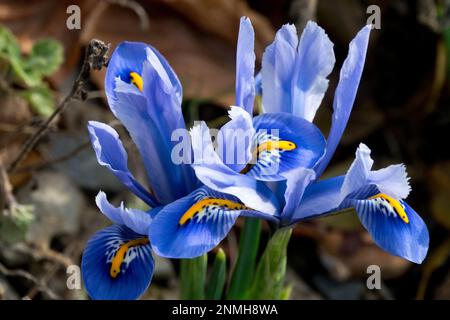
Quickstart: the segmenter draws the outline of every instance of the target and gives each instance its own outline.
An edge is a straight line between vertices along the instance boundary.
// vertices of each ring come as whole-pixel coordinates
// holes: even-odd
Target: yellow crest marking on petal
[[[276,141],[278,140],[269,140],[259,145],[258,146],[256,151],[258,154],[263,152],[266,151],[278,150],[285,151],[290,151],[295,149],[296,148],[296,144],[290,141],[282,140]]]
[[[145,245],[149,243],[149,241],[147,237],[142,237],[144,238],[140,238],[132,240],[131,240],[121,245],[114,257],[110,268],[110,275],[112,278],[116,278],[120,272],[121,270],[121,264],[122,264],[125,257],[125,255],[130,248],[135,247],[141,245]]]
[[[213,198],[205,198],[192,205],[182,216],[178,222],[180,226],[184,225],[189,219],[191,219],[203,210],[204,210],[208,207],[213,206],[223,207],[229,210],[238,210],[251,209],[244,205],[234,201],[225,199]]]
[[[141,76],[138,73],[134,72],[130,72],[131,83],[134,84],[141,92],[143,89],[143,80]]]
[[[241,174],[245,174],[249,172],[253,167],[257,161],[259,154],[266,151],[270,152],[274,150],[286,151],[290,151],[296,149],[297,145],[293,142],[285,140],[268,140],[263,143],[259,144],[254,150],[252,154],[252,158],[249,162],[240,172]]]
[[[369,200],[378,198],[385,199],[389,204],[395,211],[400,218],[406,223],[408,224],[409,223],[409,219],[403,207],[398,200],[395,199],[383,193],[379,193],[369,198]]]

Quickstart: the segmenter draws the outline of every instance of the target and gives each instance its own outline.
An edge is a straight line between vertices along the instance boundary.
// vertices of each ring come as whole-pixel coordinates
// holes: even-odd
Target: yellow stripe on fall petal
[[[285,140],[268,140],[263,143],[259,144],[254,150],[252,154],[252,157],[248,164],[240,171],[241,174],[245,174],[249,172],[257,162],[260,153],[267,151],[270,152],[274,150],[286,151],[290,151],[296,149],[296,144],[293,142]]]
[[[213,198],[205,198],[192,205],[182,216],[179,221],[180,226],[185,224],[188,220],[193,218],[197,214],[211,206],[216,206],[223,207],[229,210],[240,210],[249,209],[249,208],[240,203],[225,199]]]
[[[120,272],[121,270],[121,264],[122,264],[125,257],[125,255],[130,248],[135,247],[141,245],[145,245],[149,243],[149,242],[148,238],[144,237],[143,238],[139,238],[137,239],[131,240],[121,245],[119,249],[116,253],[112,261],[111,267],[110,270],[110,275],[112,278],[116,278]]]
[[[273,140],[269,140],[257,146],[256,153],[258,154],[267,151],[277,150],[286,151],[294,150],[296,147],[295,143],[291,142],[292,141],[280,140],[281,141]]]
[[[130,72],[131,83],[134,84],[141,92],[143,89],[143,80],[141,76],[138,73],[134,72]]]
[[[385,199],[389,204],[395,211],[400,218],[406,223],[408,224],[409,223],[409,219],[403,207],[398,200],[395,199],[383,193],[379,193],[369,198],[369,200],[378,198]]]

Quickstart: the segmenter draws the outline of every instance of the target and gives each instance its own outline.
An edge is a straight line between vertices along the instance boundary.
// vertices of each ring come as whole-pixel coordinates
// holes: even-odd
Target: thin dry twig
[[[78,146],[74,148],[74,149],[63,155],[38,164],[22,167],[15,172],[19,173],[26,172],[38,171],[49,167],[56,164],[67,161],[68,160],[77,155],[91,145],[91,141],[84,141]]]
[[[83,64],[80,72],[70,92],[53,113],[43,124],[37,132],[27,140],[16,158],[10,165],[7,170],[8,173],[12,173],[29,153],[33,149],[43,136],[47,133],[53,122],[59,114],[61,114],[65,109],[71,100],[80,100],[84,101],[89,97],[84,87],[89,78],[90,72],[92,70],[99,70],[106,66],[108,58],[108,53],[110,45],[96,39],[92,39],[89,44],[86,50]]]
[[[53,260],[51,265],[44,276],[42,277],[41,281],[44,285],[51,279],[52,279],[57,272],[60,268],[62,266],[66,267],[66,269],[68,265],[62,264],[60,259],[51,259]],[[77,243],[75,242],[70,243],[61,254],[57,253],[57,255],[59,255],[62,257],[66,257],[67,259],[71,259],[70,256],[72,256],[72,252],[77,248]],[[39,286],[35,285],[34,287],[30,289],[26,296],[30,298],[31,299],[33,299],[38,292],[40,291]],[[73,265],[73,262],[69,263]],[[54,256],[54,254],[52,258],[56,257]],[[50,256],[46,257],[49,258]]]
[[[28,272],[24,270],[20,269],[11,270],[7,268],[1,263],[0,264],[0,273],[1,273],[6,276],[10,277],[21,277],[35,284],[35,287],[41,292],[45,293],[50,299],[54,299],[55,300],[59,299],[58,295],[56,294],[40,280]]]
[[[37,171],[44,169],[56,164],[64,162],[79,154],[79,153],[83,151],[91,145],[91,141],[88,140],[83,142],[76,147],[65,154],[62,155],[38,164],[26,166],[16,170],[17,173]],[[109,126],[114,127],[120,125],[120,122],[117,120],[113,120],[108,123]]]
[[[108,0],[106,1],[112,4],[116,4],[120,6],[128,8],[133,11],[135,12],[138,17],[140,22],[140,26],[141,30],[145,31],[148,30],[149,26],[149,19],[147,14],[144,8],[137,1],[129,0]]]

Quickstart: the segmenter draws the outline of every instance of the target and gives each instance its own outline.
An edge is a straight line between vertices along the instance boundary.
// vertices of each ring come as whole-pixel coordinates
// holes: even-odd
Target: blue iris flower
[[[94,121],[89,122],[88,129],[99,164],[108,168],[125,186],[150,207],[150,211],[126,208],[122,202],[118,208],[109,203],[105,193],[99,192],[96,198],[96,203],[101,212],[115,224],[98,232],[89,240],[82,257],[82,275],[88,294],[95,299],[135,299],[142,295],[150,284],[153,272],[152,252],[169,258],[190,258],[198,256],[212,249],[226,236],[239,215],[271,218],[278,210],[277,198],[263,183],[255,180],[240,189],[253,196],[250,207],[233,195],[213,190],[203,185],[196,177],[190,163],[174,161],[173,154],[182,138],[189,138],[181,111],[182,87],[176,75],[164,57],[155,49],[143,43],[124,42],[117,47],[112,56],[108,66],[105,83],[105,89],[111,111],[121,121],[136,145],[146,167],[148,188],[136,180],[128,168],[126,152],[117,132],[106,124]],[[189,143],[188,150],[183,149],[181,157],[189,159],[192,151]],[[186,132],[187,137],[173,135],[177,132]]]
[[[429,242],[429,235],[426,225],[419,215],[404,201],[411,189],[405,166],[401,164],[391,166],[378,170],[371,170],[373,162],[370,156],[371,150],[365,145],[361,143],[357,150],[355,159],[345,175],[327,179],[312,183],[302,190],[300,197],[300,203],[285,223],[290,225],[303,220],[335,213],[350,208],[354,208],[362,224],[371,235],[377,245],[392,254],[416,263],[422,263],[427,253]]]
[[[172,68],[157,50],[143,43],[124,42],[117,47],[108,66],[105,87],[110,109],[128,131],[142,158],[147,172],[147,188],[135,179],[127,166],[127,154],[116,131],[106,124],[90,121],[88,128],[98,162],[109,169],[127,188],[152,208],[148,212],[110,204],[102,191],[96,197],[97,207],[115,224],[98,232],[89,240],[82,259],[83,278],[89,295],[95,299],[136,299],[143,293],[151,282],[153,267],[152,253],[171,258],[192,258],[211,250],[225,237],[239,216],[264,218],[281,227],[289,226],[299,221],[353,207],[357,210],[363,224],[382,248],[415,262],[422,261],[428,246],[428,234],[424,223],[403,200],[409,190],[404,166],[396,166],[371,172],[371,161],[362,145],[356,159],[346,176],[317,181],[328,164],[343,133],[351,111],[364,64],[370,28],[364,27],[351,43],[348,56],[341,70],[341,77],[335,95],[332,125],[327,141],[312,121],[328,86],[327,78],[335,62],[331,43],[323,30],[314,23],[308,23],[299,44],[294,26],[285,25],[278,32],[274,42],[264,52],[261,74],[254,79],[253,29],[248,18],[242,18],[238,41],[236,83],[236,106],[230,109],[230,120],[219,132],[216,150],[206,123],[200,123],[191,130],[192,146],[182,157],[194,156],[194,164],[173,162],[173,154],[178,142],[172,133],[185,129],[181,108],[182,87]],[[262,91],[264,114],[253,118],[252,114],[255,91]],[[235,133],[243,132],[247,136],[243,147]]]
[[[231,107],[229,114],[232,120],[221,128],[217,138],[217,148],[213,148],[213,142],[208,128],[203,121],[191,130],[193,162],[192,166],[196,176],[203,185],[200,189],[166,206],[156,215],[149,228],[149,235],[154,250],[160,255],[173,258],[188,258],[198,256],[215,247],[228,233],[239,215],[262,218],[278,223],[279,219],[280,205],[276,196],[263,180],[275,181],[284,180],[291,171],[298,167],[313,168],[323,156],[325,152],[325,140],[319,129],[308,121],[296,116],[282,112],[267,114],[253,118],[252,114],[255,95],[254,70],[255,64],[255,55],[253,51],[254,33],[249,18],[242,18],[238,37],[236,69],[236,103],[237,107]],[[254,157],[257,153],[267,155],[264,159]],[[275,135],[271,129],[277,130]],[[275,164],[276,171],[271,166]]]
[[[198,179],[206,186],[214,190],[230,194],[240,199],[246,206],[270,215],[277,217],[280,211],[280,203],[267,203],[267,187],[264,181],[283,181],[292,177],[299,168],[312,169],[317,166],[325,154],[325,139],[319,129],[309,121],[298,116],[278,110],[258,116],[252,118],[255,93],[255,80],[254,76],[255,56],[253,51],[254,33],[250,20],[246,18],[241,19],[237,48],[236,91],[236,106],[231,107],[229,114],[231,120],[222,127],[217,136],[217,148],[213,148],[213,142],[208,128],[204,122],[195,126],[191,131],[194,162],[192,166]],[[261,205],[268,207],[265,212]]]
[[[280,150],[279,155],[270,159],[280,164],[277,174],[264,174],[263,162],[253,166],[251,171],[242,172],[241,167],[233,168],[234,172],[225,167],[215,155],[212,147],[205,149],[200,148],[211,143],[205,124],[201,124],[192,130],[192,137],[195,162],[193,166],[198,179],[212,189],[234,194],[245,204],[249,196],[235,184],[244,185],[251,177],[265,182],[277,196],[280,209],[275,215],[279,227],[288,227],[300,221],[338,212],[345,209],[354,208],[364,226],[379,246],[392,254],[397,255],[416,263],[421,263],[425,257],[428,249],[429,237],[425,223],[405,201],[410,189],[404,165],[398,165],[371,172],[370,149],[363,145],[359,147],[356,159],[346,175],[325,180],[319,179],[332,157],[346,127],[354,102],[364,66],[371,26],[365,26],[350,43],[348,55],[341,69],[339,82],[334,97],[331,128],[324,149],[314,126],[304,124],[312,122],[328,87],[328,77],[334,66],[335,60],[332,43],[322,28],[313,22],[309,22],[299,40],[294,25],[285,25],[277,32],[274,42],[267,47],[263,56],[261,72],[254,79],[253,72],[253,31],[248,19],[242,19],[238,48],[238,67],[237,96],[236,107],[230,111],[230,121],[223,127],[252,129],[256,130],[270,128],[279,129],[281,140],[294,141],[301,151],[295,154],[292,150]],[[252,120],[248,115],[253,108],[245,103],[253,103],[253,98],[247,98],[255,92],[262,94],[264,114]],[[263,142],[256,139],[256,143],[249,144],[243,152],[249,154]],[[235,143],[225,136],[226,147],[219,146],[219,150],[229,148],[236,151]],[[255,85],[255,91],[250,90]],[[306,155],[315,155],[310,158]]]
[[[117,47],[112,56],[106,73],[105,88],[110,109],[126,128],[137,147],[143,159],[151,192],[134,178],[127,165],[127,154],[118,134],[112,127],[100,122],[90,121],[88,127],[93,147],[99,163],[107,168],[131,191],[152,208],[148,212],[125,208],[123,202],[119,207],[115,207],[108,202],[106,194],[100,191],[96,198],[96,203],[102,213],[116,224],[98,232],[89,240],[82,258],[82,274],[86,288],[90,296],[95,299],[134,299],[139,297],[146,289],[150,283],[153,272],[152,248],[148,236],[149,226],[156,214],[167,204],[187,195],[200,185],[189,165],[175,165],[171,160],[171,152],[174,144],[171,140],[172,131],[185,126],[181,111],[182,88],[173,70],[157,50],[144,44],[125,42]]]

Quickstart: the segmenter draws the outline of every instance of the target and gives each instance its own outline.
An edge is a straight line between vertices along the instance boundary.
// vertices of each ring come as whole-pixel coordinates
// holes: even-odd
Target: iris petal
[[[350,43],[348,56],[344,62],[340,72],[340,79],[335,94],[333,105],[333,114],[331,127],[327,142],[327,148],[326,153],[316,169],[317,178],[319,178],[327,166],[333,155],[345,129],[352,109],[363,70],[368,44],[371,27],[372,26],[368,25],[364,27]]]
[[[370,171],[373,165],[373,161],[370,156],[371,151],[366,145],[361,143],[358,148],[355,155],[355,159],[351,165],[345,177],[341,190],[341,201],[348,195],[358,190],[369,183],[369,177]]]
[[[147,98],[149,107],[148,112],[149,116],[154,120],[165,138],[169,141],[173,130],[185,127],[184,121],[181,108],[182,96],[182,87],[175,73],[165,58],[154,48],[149,46],[146,49],[147,58],[143,61],[143,69],[142,73],[143,85],[143,95]]]
[[[333,48],[333,44],[329,39],[324,30],[318,26],[315,22],[309,21],[302,34],[298,48],[298,52],[293,72],[293,84],[292,113],[297,116],[312,122],[328,87],[328,76],[331,72],[335,63],[335,58]]]
[[[356,153],[356,158],[346,175],[316,182],[307,187],[300,204],[295,211],[291,219],[290,224],[313,217],[330,214],[351,207],[355,208],[362,223],[371,235],[377,245],[392,254],[397,255],[415,263],[421,263],[425,257],[428,249],[429,239],[427,227],[420,217],[401,197],[409,192],[408,178],[404,166],[398,165],[375,171],[371,171],[373,161],[370,156],[370,149],[361,143]]]
[[[263,183],[252,178],[234,171],[224,164],[217,153],[214,150],[208,128],[204,122],[202,122],[191,129],[192,145],[194,156],[194,161],[193,165],[197,178],[204,184],[214,190],[230,194],[237,197],[247,206],[259,211],[270,214],[277,214],[279,206],[276,198],[267,186]]]
[[[251,116],[253,113],[253,108],[255,93],[255,88],[254,71],[255,65],[254,42],[254,31],[250,19],[246,17],[242,17],[240,21],[240,26],[237,46],[236,69],[236,105],[243,107]]]
[[[262,61],[261,78],[263,95],[262,99],[263,103],[264,111],[268,113],[281,112],[285,112],[292,113],[292,71],[294,67],[296,55],[296,51],[298,40],[296,29],[294,25],[287,24],[282,26],[276,34],[274,42],[267,47],[263,55]]]
[[[289,224],[294,224],[302,220],[308,219],[334,210],[342,203],[341,194],[341,190],[344,179],[344,176],[340,176],[315,182],[311,184],[306,188],[300,203],[295,210],[291,217]]]
[[[142,200],[152,207],[157,206],[158,202],[132,175],[128,168],[127,161],[127,154],[122,144],[116,131],[111,127],[102,123],[94,121],[90,121],[88,127],[93,148],[96,154],[97,160],[101,165],[105,166],[126,186]]]
[[[272,181],[283,180],[287,178],[287,172],[299,167],[312,168],[319,160],[323,155],[325,151],[325,140],[319,129],[311,123],[301,118],[285,113],[272,113],[262,115],[254,118],[254,127],[258,136],[256,144],[254,148],[259,150],[260,146],[265,144],[274,147],[272,151],[267,150],[259,153],[255,163],[248,172],[247,175],[263,181]],[[283,151],[283,142],[288,145]],[[288,147],[292,144],[292,148]]]
[[[248,209],[235,197],[211,190],[205,187],[201,187],[189,195],[174,202],[164,207],[155,217],[149,229],[149,236],[151,240],[154,251],[159,255],[171,258],[191,258],[199,256],[209,251],[219,244],[226,236],[234,224],[238,216],[246,211],[254,211]]]
[[[110,108],[116,116],[126,128],[137,147],[144,163],[148,177],[149,182],[158,200],[162,203],[168,203],[176,198],[176,193],[172,194],[173,185],[171,182],[176,180],[175,174],[179,172],[176,168],[172,168],[173,164],[170,157],[171,146],[164,136],[160,132],[155,123],[148,113],[146,99],[138,89],[133,85],[126,83],[119,79],[116,79],[116,87],[115,92],[117,99],[109,101]]]
[[[117,225],[113,225],[102,230],[96,233],[88,242],[82,257],[81,265],[83,280],[88,293],[92,299],[105,300],[130,300],[139,298],[145,292],[149,285],[153,274],[154,264],[153,258],[151,252],[151,247],[146,237],[136,233],[124,226]],[[121,269],[115,277],[111,276],[111,267],[113,263]]]
[[[134,72],[138,74],[142,74],[143,63],[146,58],[145,48],[149,47],[146,44],[137,42],[121,42],[116,48],[113,53],[109,62],[105,79],[105,89],[108,100],[115,99],[115,93],[114,91],[116,78],[119,78],[123,81],[130,83],[131,80],[130,73]]]
[[[380,205],[375,203],[374,200],[355,200],[354,205],[362,223],[371,235],[376,244],[391,254],[396,255],[415,263],[421,263],[426,256],[429,245],[429,234],[425,223],[415,211],[405,202],[401,200],[400,201],[409,219],[409,224],[405,222]]]
[[[159,51],[154,48],[149,46],[146,50],[147,58],[144,62],[142,78],[144,82],[143,89],[143,93],[147,100],[148,106],[147,110],[149,116],[158,128],[161,133],[162,139],[168,144],[167,157],[169,159],[164,161],[166,167],[164,172],[172,186],[171,195],[172,193],[171,201],[179,198],[189,193],[197,187],[197,182],[193,171],[190,165],[191,155],[191,149],[183,150],[189,154],[183,155],[183,159],[189,160],[177,162],[172,159],[172,152],[179,141],[176,140],[176,133],[181,133],[180,139],[188,139],[189,135],[185,129],[185,124],[181,108],[182,96],[182,86],[176,74],[168,62]],[[155,175],[161,175],[157,170]],[[158,149],[157,153],[163,152]]]
[[[315,177],[315,173],[314,170],[299,167],[286,173],[288,177],[286,184],[286,189],[284,194],[285,202],[281,216],[283,224],[291,220],[296,208],[298,208],[302,200],[304,192],[306,188]]]
[[[255,94],[261,96],[262,94],[262,79],[261,72],[260,72],[256,74],[255,79]]]
[[[406,167],[402,164],[398,164],[396,165],[392,165],[386,168],[370,172],[369,176],[369,180],[379,188],[380,192],[388,194],[395,198],[399,199],[403,199],[407,198],[411,190],[409,183],[409,179],[406,171]]]
[[[106,83],[108,100],[111,110],[127,129],[136,144],[143,159],[149,180],[157,199],[163,203],[168,203],[189,193],[195,186],[195,178],[191,168],[188,164],[175,164],[171,157],[174,143],[171,138],[174,129],[185,128],[181,112],[181,85],[167,62],[155,49],[140,43],[124,43],[118,46],[111,59],[110,66],[107,70]],[[143,81],[143,92],[121,76],[125,73],[121,68],[129,69],[138,66],[134,72],[141,74]],[[126,55],[130,50],[133,54]],[[137,59],[134,61],[127,61],[131,59]]]
[[[232,106],[229,112],[230,121],[227,122],[220,130],[217,139],[217,143],[220,157],[225,164],[234,171],[239,172],[242,170],[251,159],[251,146],[255,131],[254,129],[251,115],[243,109],[239,107]]]
[[[101,212],[106,216],[113,222],[117,224],[125,225],[126,226],[135,232],[141,234],[147,234],[149,226],[152,220],[152,218],[159,209],[153,209],[149,212],[145,212],[137,209],[125,208],[123,202],[121,203],[119,207],[115,207],[109,203],[105,193],[100,191],[96,197],[96,203]]]
[[[387,168],[376,171],[370,171],[373,165],[373,161],[371,157],[371,150],[365,145],[361,143],[358,148],[355,154],[355,159],[346,174],[346,175],[323,180],[314,183],[306,188],[302,201],[292,217],[293,221],[297,221],[319,215],[338,210],[343,209],[341,205],[345,199],[351,197],[360,199],[362,195],[367,197],[379,192],[385,193],[395,198],[402,199],[398,195],[405,195],[405,188],[409,188],[406,171],[404,167],[400,166],[391,166]],[[352,206],[348,202],[346,206]]]

